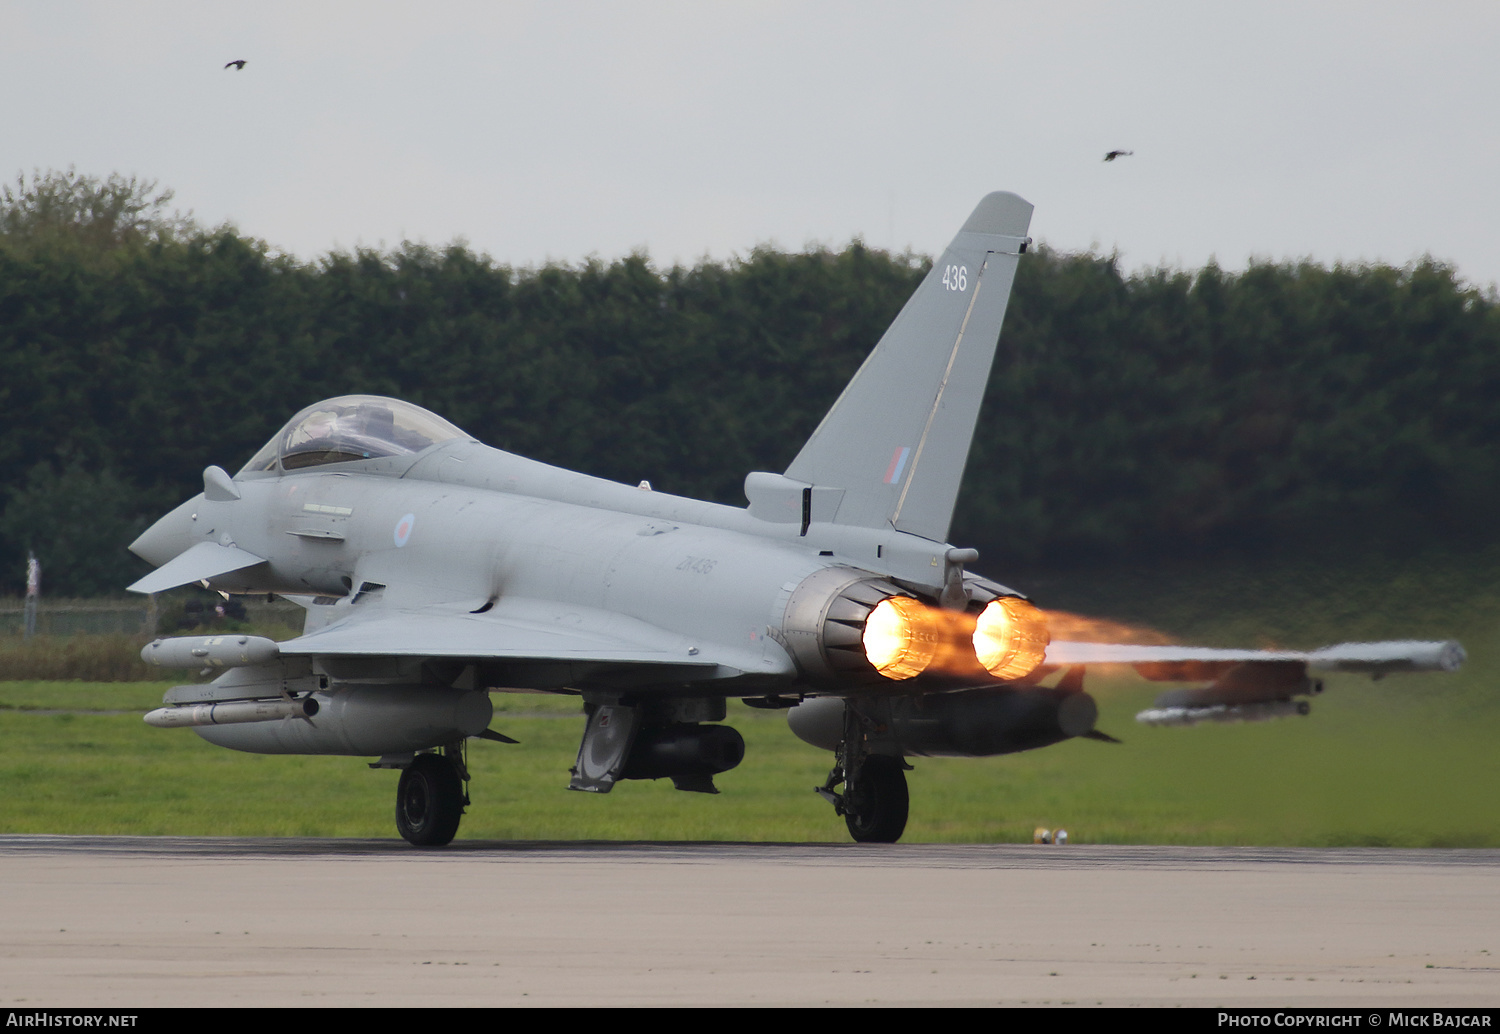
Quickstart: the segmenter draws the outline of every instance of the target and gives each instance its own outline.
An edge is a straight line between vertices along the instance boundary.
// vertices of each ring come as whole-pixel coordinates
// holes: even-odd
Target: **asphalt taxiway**
[[[662,1005],[921,1005],[940,1004],[1486,1006],[1500,1005],[1500,851],[961,845],[859,845],[460,842],[433,852],[383,840],[0,836],[5,905],[0,911],[0,1003],[7,1007]]]

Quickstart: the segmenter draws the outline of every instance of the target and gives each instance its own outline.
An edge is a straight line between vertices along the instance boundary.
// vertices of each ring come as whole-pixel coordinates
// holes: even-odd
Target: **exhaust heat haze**
[[[1041,610],[1043,617],[1051,634],[1051,639],[1058,641],[1140,645],[1173,645],[1173,639],[1160,631],[1144,626],[1130,625],[1110,620],[1055,610]]]

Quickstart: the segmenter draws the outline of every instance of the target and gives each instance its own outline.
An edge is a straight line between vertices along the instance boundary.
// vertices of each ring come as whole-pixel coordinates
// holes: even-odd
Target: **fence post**
[[[32,552],[28,550],[27,579],[27,586],[25,602],[23,639],[29,640],[36,634],[37,610],[40,592],[41,565]]]

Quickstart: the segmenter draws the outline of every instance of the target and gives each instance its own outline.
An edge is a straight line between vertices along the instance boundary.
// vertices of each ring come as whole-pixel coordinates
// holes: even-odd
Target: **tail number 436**
[[[949,265],[944,268],[942,280],[943,286],[950,291],[961,292],[966,290],[968,275],[967,267],[960,265]]]

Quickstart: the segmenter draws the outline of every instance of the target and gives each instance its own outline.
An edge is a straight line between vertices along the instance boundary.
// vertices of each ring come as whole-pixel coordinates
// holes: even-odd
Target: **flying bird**
[[[1133,155],[1133,150],[1117,150],[1110,150],[1104,157],[1102,161],[1111,162],[1117,158],[1123,156],[1128,156]]]
[[[245,59],[239,59],[228,62],[223,68],[227,69],[231,67],[241,71],[247,62]]]

